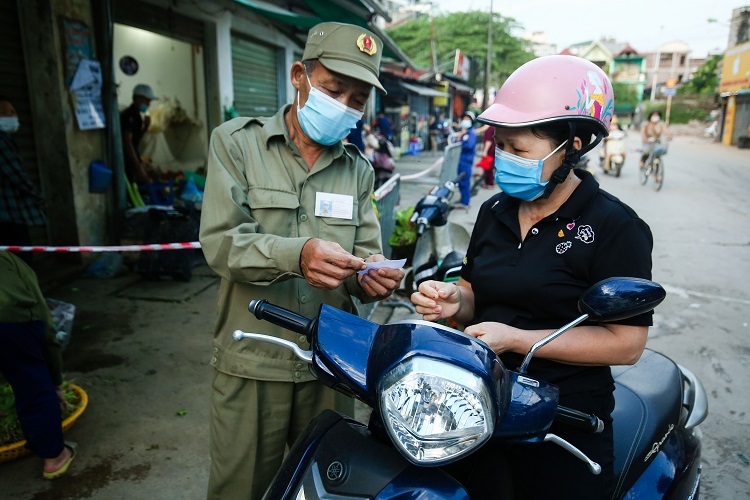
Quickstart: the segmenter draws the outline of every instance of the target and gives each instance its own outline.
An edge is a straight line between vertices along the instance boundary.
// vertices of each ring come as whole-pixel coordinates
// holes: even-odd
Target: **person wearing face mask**
[[[472,173],[476,151],[476,134],[473,127],[473,124],[476,117],[474,113],[470,111],[463,112],[461,121],[459,122],[460,132],[457,141],[461,141],[461,150],[457,172],[458,175],[464,174],[463,178],[459,181],[459,188],[461,195],[461,202],[454,208],[465,209],[470,209]]]
[[[666,137],[670,142],[673,138],[665,123],[661,121],[662,116],[660,110],[654,110],[649,113],[649,119],[641,125],[642,153],[640,163],[640,168],[643,169],[645,162],[649,155],[652,147],[654,147],[655,141],[658,142],[662,136]]]
[[[142,184],[147,184],[156,180],[157,174],[153,166],[142,158],[139,152],[139,144],[150,124],[150,117],[146,114],[150,104],[156,97],[151,87],[145,84],[138,84],[133,89],[131,105],[120,113],[120,119],[123,151],[125,164],[126,174],[130,181]]]
[[[310,29],[302,60],[291,66],[290,82],[297,91],[293,104],[284,106],[271,118],[243,117],[226,122],[212,131],[199,237],[208,263],[221,277],[211,363],[214,369],[210,430],[211,467],[207,497],[214,499],[260,499],[281,464],[286,446],[290,446],[309,421],[326,407],[352,416],[353,400],[320,384],[290,350],[260,342],[231,340],[235,329],[274,335],[309,350],[308,339],[258,319],[246,311],[250,299],[262,299],[309,317],[315,317],[323,303],[354,313],[353,295],[366,303],[384,298],[399,286],[404,274],[402,269],[373,269],[360,274],[368,262],[383,261],[379,223],[371,199],[375,178],[373,168],[355,145],[341,142],[360,119],[373,88],[385,92],[378,78],[383,45],[378,37],[361,27],[337,23],[322,23]]]
[[[47,220],[44,207],[45,201],[41,191],[31,180],[18,153],[18,148],[12,137],[20,128],[18,116],[12,102],[6,97],[0,95],[0,176],[1,180],[0,185],[0,245],[27,246],[31,244],[29,230],[29,226],[41,226],[46,224]],[[31,253],[20,251],[17,255],[27,263],[31,263]]]
[[[537,58],[516,69],[499,91],[494,102],[477,120],[495,127],[495,181],[502,191],[481,206],[458,284],[427,281],[411,296],[417,310],[428,322],[448,317],[465,327],[465,332],[486,342],[508,367],[518,367],[533,344],[578,316],[577,301],[586,288],[608,277],[629,276],[650,279],[653,239],[649,226],[621,201],[601,189],[592,174],[572,167],[607,134],[615,103],[610,81],[597,65],[576,56],[557,55]],[[508,460],[514,498],[558,498],[564,490],[564,497],[610,499],[614,491],[612,418],[614,385],[609,365],[635,364],[643,352],[652,320],[651,312],[613,324],[583,323],[539,350],[529,366],[528,376],[558,385],[561,405],[597,415],[605,424],[604,431],[596,435],[553,422],[551,431],[574,445],[603,467],[601,475],[592,475],[583,461],[572,460],[569,454],[553,444],[488,446],[452,472],[472,490],[471,498],[504,498],[494,487],[503,481],[486,481],[500,460]],[[539,470],[544,471],[544,481],[538,481]]]

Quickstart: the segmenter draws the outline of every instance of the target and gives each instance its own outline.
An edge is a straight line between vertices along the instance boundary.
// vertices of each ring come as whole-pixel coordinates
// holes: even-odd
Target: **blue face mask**
[[[139,106],[139,110],[143,113],[145,113],[149,108],[149,106],[145,104],[140,104]]]
[[[504,151],[498,147],[495,153],[495,181],[502,191],[513,197],[528,201],[533,201],[541,196],[548,182],[541,182],[541,177],[544,161],[561,149],[567,143],[567,139],[559,146],[543,159],[539,160],[527,159]]]
[[[8,133],[14,133],[18,131],[20,125],[19,120],[17,116],[4,116],[0,118],[0,131]]]
[[[352,128],[356,128],[356,124],[362,117],[364,113],[351,108],[321,91],[311,85],[308,76],[308,82],[310,86],[310,92],[303,108],[299,108],[299,96],[297,104],[297,113],[300,125],[305,134],[312,140],[317,143],[328,146],[335,144],[347,136]]]

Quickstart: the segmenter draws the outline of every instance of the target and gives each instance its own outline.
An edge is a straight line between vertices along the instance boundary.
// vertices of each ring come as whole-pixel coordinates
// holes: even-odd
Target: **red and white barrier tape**
[[[195,242],[164,243],[131,245],[109,246],[0,246],[0,251],[33,252],[57,252],[62,253],[66,252],[79,253],[106,252],[127,252],[154,251],[176,250],[187,249],[196,249],[201,248],[201,243]]]

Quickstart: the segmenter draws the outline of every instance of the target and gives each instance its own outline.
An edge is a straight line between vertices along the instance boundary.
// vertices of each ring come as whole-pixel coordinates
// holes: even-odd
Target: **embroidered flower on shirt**
[[[570,241],[566,241],[557,245],[556,244],[555,250],[558,254],[562,254],[572,247],[572,243]]]
[[[578,239],[584,243],[588,244],[593,243],[595,235],[593,230],[590,225],[583,225],[578,228],[576,239]]]

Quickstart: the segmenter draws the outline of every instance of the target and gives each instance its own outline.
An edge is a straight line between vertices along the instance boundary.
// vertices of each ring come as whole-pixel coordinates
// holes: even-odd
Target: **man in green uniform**
[[[360,118],[373,87],[385,92],[378,79],[382,43],[375,35],[358,26],[325,22],[310,29],[302,61],[293,63],[289,77],[297,92],[295,101],[270,118],[236,118],[212,131],[199,239],[210,266],[222,277],[211,361],[214,371],[211,413],[211,468],[208,497],[217,499],[260,498],[280,466],[286,445],[291,445],[312,417],[327,407],[352,416],[353,400],[321,385],[289,350],[253,340],[233,341],[231,334],[234,328],[277,336],[309,350],[308,339],[254,318],[246,309],[250,299],[263,299],[309,317],[315,317],[322,303],[353,312],[352,295],[364,301],[381,300],[398,287],[403,276],[402,269],[378,269],[359,274],[367,262],[382,261],[379,224],[370,198],[374,183],[373,169],[356,147],[341,142]]]

